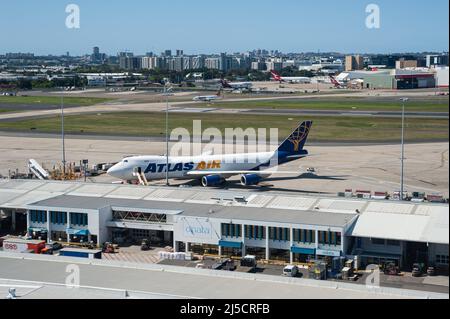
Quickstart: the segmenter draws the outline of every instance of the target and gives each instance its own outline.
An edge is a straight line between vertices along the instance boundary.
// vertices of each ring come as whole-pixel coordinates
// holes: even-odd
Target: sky
[[[99,46],[102,53],[113,54],[122,51],[130,51],[140,55],[149,52],[159,53],[166,49],[183,49],[187,54],[232,52],[242,52],[259,48],[287,52],[307,52],[382,53],[439,51],[448,51],[449,41],[449,0],[367,0],[333,0],[169,0],[93,0],[1,0],[0,15],[0,54],[11,52],[29,52],[37,54],[64,54],[79,55],[92,52],[93,46]],[[70,29],[66,27],[66,8],[67,4],[77,4],[80,9],[80,29]],[[380,28],[366,28],[366,7],[371,3],[380,7]]]

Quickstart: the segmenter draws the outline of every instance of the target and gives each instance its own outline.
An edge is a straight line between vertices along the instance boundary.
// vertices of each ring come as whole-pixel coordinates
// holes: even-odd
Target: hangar
[[[226,256],[241,256],[252,254],[263,260],[276,260],[288,263],[343,256],[359,260],[361,266],[390,260],[407,269],[417,261],[438,266],[448,272],[449,223],[448,204],[434,204],[317,196],[295,195],[288,193],[233,192],[221,190],[214,190],[174,188],[27,180],[0,180],[0,208],[3,233],[7,232],[44,238],[50,241],[76,242],[87,241],[100,245],[108,240],[120,243],[129,241],[133,242],[146,238],[156,245],[168,245],[179,251]]]
[[[341,82],[349,83],[356,80],[361,80],[360,85],[362,89],[387,89],[398,90],[409,89],[432,88],[436,88],[436,74],[428,70],[416,69],[385,69],[387,70],[367,71],[358,71],[344,72],[335,78]]]

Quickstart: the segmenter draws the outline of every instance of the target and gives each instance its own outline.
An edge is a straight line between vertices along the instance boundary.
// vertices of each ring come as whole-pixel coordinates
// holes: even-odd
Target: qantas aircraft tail
[[[282,78],[279,73],[273,70],[270,71],[270,72],[272,76],[272,78],[276,81],[280,81],[281,83],[282,79]]]
[[[332,76],[330,76],[330,79],[332,83],[335,87],[339,87],[342,85]]]
[[[223,79],[220,81],[223,88],[232,88],[231,85],[225,80]]]

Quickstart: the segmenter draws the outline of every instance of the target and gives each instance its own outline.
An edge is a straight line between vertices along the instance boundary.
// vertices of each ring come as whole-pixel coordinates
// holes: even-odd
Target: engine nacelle
[[[250,186],[259,184],[259,183],[262,179],[263,178],[259,175],[253,174],[246,174],[241,176],[241,184],[244,186]]]
[[[209,176],[204,176],[202,179],[202,184],[204,187],[217,186],[223,183],[224,182],[224,178],[223,178],[219,175],[207,175]]]

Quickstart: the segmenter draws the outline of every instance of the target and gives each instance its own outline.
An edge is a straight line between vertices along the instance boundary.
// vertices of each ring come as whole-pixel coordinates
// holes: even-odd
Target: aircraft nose
[[[119,178],[123,178],[123,170],[120,164],[116,164],[107,171],[107,174],[114,177]]]

